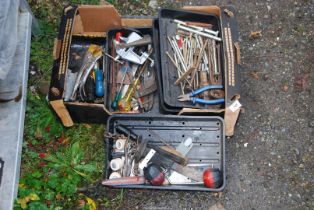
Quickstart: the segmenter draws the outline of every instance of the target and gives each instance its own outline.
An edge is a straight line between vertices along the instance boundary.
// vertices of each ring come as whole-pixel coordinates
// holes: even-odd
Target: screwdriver
[[[131,101],[134,94],[139,83],[141,74],[143,73],[146,68],[148,63],[148,59],[147,59],[140,69],[136,72],[135,80],[134,81],[132,85],[130,85],[125,95],[118,103],[118,109],[121,111],[130,111],[131,107]]]
[[[122,70],[124,74],[123,75],[121,83],[119,88],[113,101],[111,105],[111,107],[114,111],[117,110],[119,100],[121,99],[122,93],[122,89],[125,78],[128,70],[129,70],[129,66],[124,66],[121,68],[121,72]]]

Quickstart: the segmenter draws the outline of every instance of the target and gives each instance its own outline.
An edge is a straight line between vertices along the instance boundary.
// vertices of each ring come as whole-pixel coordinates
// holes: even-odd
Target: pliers
[[[198,103],[208,105],[220,104],[225,102],[224,98],[220,98],[211,100],[207,100],[195,97],[193,97],[205,91],[215,89],[223,89],[223,86],[221,85],[208,85],[196,90],[191,92],[191,93],[178,96],[178,100],[181,101],[191,101],[194,103],[192,104]]]

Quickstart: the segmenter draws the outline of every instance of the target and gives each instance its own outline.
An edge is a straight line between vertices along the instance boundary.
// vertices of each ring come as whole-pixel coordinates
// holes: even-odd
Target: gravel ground
[[[313,50],[314,38],[313,34],[314,24],[314,1],[306,0],[293,1],[289,0],[266,1],[258,0],[239,0],[233,2],[238,10],[237,19],[238,17],[242,59],[241,84],[242,90],[241,101],[244,107],[236,128],[235,136],[227,141],[226,150],[227,160],[227,188],[221,193],[205,193],[162,191],[128,190],[124,192],[124,208],[137,209],[206,209],[219,202],[227,209],[314,209],[314,175],[313,134],[314,122],[313,91],[314,71],[312,71],[314,57]],[[196,1],[165,2],[169,4],[175,3],[176,6],[187,5],[207,5],[214,4],[221,5],[228,4],[230,1]],[[250,32],[261,30],[262,37],[258,39],[250,39]]]

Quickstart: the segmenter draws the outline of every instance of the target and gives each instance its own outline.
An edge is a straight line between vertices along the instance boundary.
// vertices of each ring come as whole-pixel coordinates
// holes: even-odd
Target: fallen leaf
[[[294,82],[296,87],[302,90],[304,90],[308,89],[309,85],[309,82],[310,76],[309,72],[305,72],[307,73],[302,73],[296,76],[295,78],[295,82]]]
[[[42,162],[39,163],[39,166],[42,167],[46,166],[47,164],[47,163],[42,161]]]
[[[38,85],[38,92],[44,95],[47,95],[49,91],[50,83],[50,81],[41,81]]]
[[[224,206],[220,203],[219,202],[217,203],[212,206],[207,209],[209,210],[225,210]]]
[[[40,140],[44,137],[43,136],[40,128],[38,127],[37,127],[34,136],[35,134],[35,139]]]
[[[288,83],[286,82],[284,82],[281,87],[281,90],[285,92],[287,92],[289,88]]]
[[[54,87],[53,86],[50,90],[54,96],[60,96],[60,90]]]
[[[46,132],[50,132],[51,128],[50,126],[46,126],[45,129]]]
[[[19,185],[19,188],[25,189],[26,187],[24,183],[19,183],[18,187]]]
[[[88,124],[84,124],[84,126],[88,129],[92,128],[90,127],[92,126]]]
[[[96,204],[94,200],[88,197],[86,197],[87,203],[89,204],[90,208],[90,210],[96,210],[97,208]]]
[[[224,12],[230,17],[234,17],[234,16],[233,12],[227,9],[224,9]]]
[[[251,38],[255,39],[260,38],[262,37],[262,33],[261,35],[262,30],[258,30],[258,31],[251,32],[250,37]]]
[[[79,199],[78,202],[79,207],[83,208],[84,207],[86,203],[85,200],[81,199]]]
[[[31,142],[27,142],[28,149],[29,148],[34,148],[34,146]]]
[[[61,200],[62,196],[59,192],[55,197],[56,197],[57,200]]]
[[[37,194],[33,193],[30,193],[29,195],[23,198],[17,200],[17,203],[20,204],[22,209],[26,209],[27,207],[27,203],[31,201],[33,201],[40,200],[40,199]]]
[[[38,157],[41,158],[45,158],[47,156],[46,153],[39,153]]]
[[[214,196],[220,198],[221,198],[222,194],[223,196],[222,192],[221,192],[214,193]]]
[[[27,207],[27,203],[30,201],[25,198],[20,198],[22,199],[18,199],[17,201],[18,205],[19,203],[22,209],[26,209]]]
[[[68,144],[70,138],[69,137],[65,137],[64,133],[60,134],[62,135],[56,140],[61,144],[64,145]]]
[[[260,72],[256,72],[258,71],[254,72],[250,72],[250,76],[257,80],[259,80],[259,76]]]

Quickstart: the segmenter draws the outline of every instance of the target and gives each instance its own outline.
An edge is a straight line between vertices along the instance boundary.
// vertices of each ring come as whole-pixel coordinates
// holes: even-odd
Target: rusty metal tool
[[[200,64],[202,60],[202,58],[204,54],[205,50],[208,40],[206,40],[204,45],[202,46],[201,47],[200,54],[199,52],[198,58],[196,64],[194,64],[195,68],[194,72],[192,74],[191,80],[195,80],[194,79],[196,72],[197,68],[198,69]]]
[[[217,56],[216,51],[216,43],[213,39],[211,43],[212,45],[212,51],[213,61],[214,71],[214,75],[218,75],[219,74],[218,69],[217,58],[216,54]]]
[[[144,64],[139,69],[137,73],[136,71],[135,79],[131,85],[129,87],[126,94],[125,95],[119,102],[118,105],[118,109],[121,111],[130,111],[131,109],[131,105],[132,97],[133,97],[136,90],[137,86],[139,83],[141,74],[142,74],[147,67],[148,63],[148,60],[146,60]],[[150,52],[151,54],[151,51]]]
[[[221,56],[220,51],[221,53],[220,44],[218,44],[216,45],[216,49],[217,55],[213,58],[216,59],[217,57],[217,66],[218,74],[215,75],[214,69],[212,65],[212,68],[209,68],[209,83],[212,85],[222,85],[222,76],[221,71],[222,73],[221,66]],[[224,91],[225,90],[214,89],[216,90],[210,90],[209,93],[211,97],[216,98],[222,98],[225,96]]]
[[[185,157],[179,152],[172,148],[167,145],[168,146],[159,146],[147,143],[149,144],[147,146],[152,149],[153,149],[162,156],[175,162],[181,165],[186,165],[188,161],[189,160]],[[141,140],[140,136],[136,135],[136,134],[126,127],[122,125],[116,125],[115,127],[117,132],[118,132],[125,135],[129,135],[132,140],[139,141]]]
[[[200,85],[202,87],[209,85],[208,72],[204,70],[204,68],[203,66],[201,71],[199,71]],[[203,99],[208,100],[209,98],[209,91],[205,91],[202,93],[201,94],[203,98]]]
[[[192,74],[191,80],[192,82],[195,76],[196,71],[198,68],[201,62],[205,49],[207,43],[207,39],[204,45],[203,44],[201,50],[198,56],[197,62],[182,75],[175,81],[175,85],[177,85],[185,79],[191,74]],[[189,83],[191,84],[190,81]]]
[[[152,43],[152,40],[150,35],[144,35],[140,40],[132,41],[134,42],[122,43],[116,43],[116,47],[119,48],[137,47],[141,46],[145,46]]]
[[[146,96],[156,91],[157,89],[157,85],[156,80],[155,71],[150,71],[146,73],[145,71],[144,75],[143,84],[140,91],[137,91],[137,92],[134,97],[136,98],[140,98],[141,97]]]

